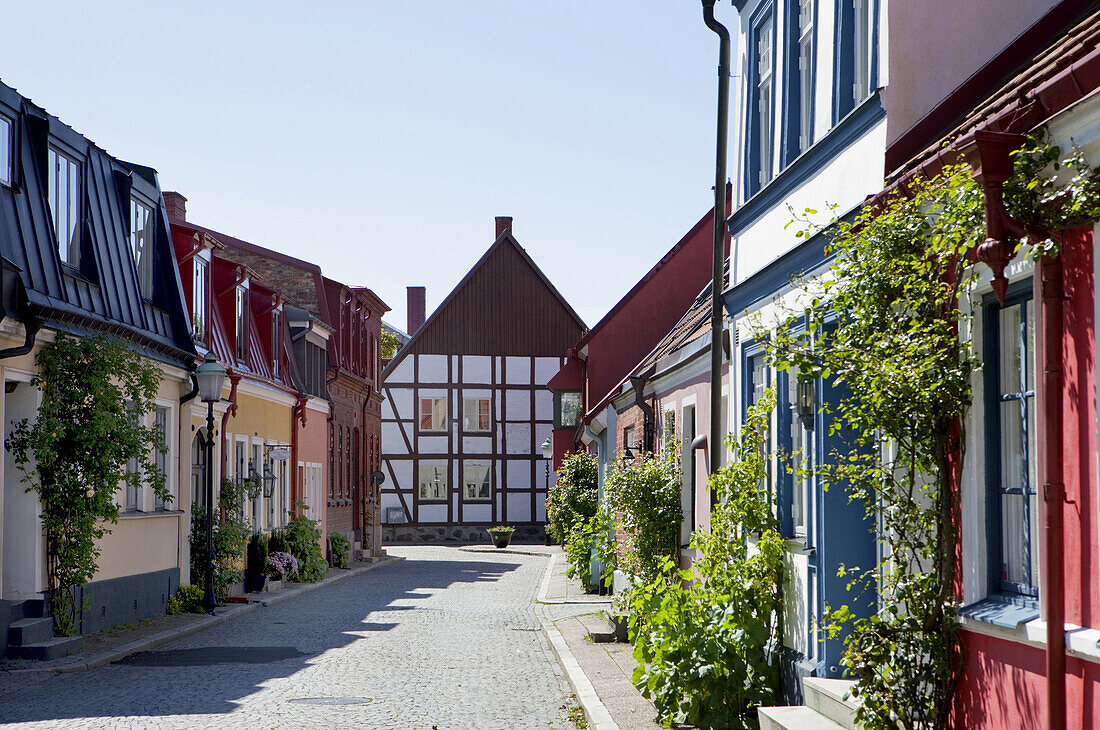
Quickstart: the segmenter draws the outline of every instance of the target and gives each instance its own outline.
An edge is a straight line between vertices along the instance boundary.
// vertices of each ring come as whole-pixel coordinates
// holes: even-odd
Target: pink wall
[[[892,2],[888,4],[888,29],[889,77],[884,101],[887,112],[887,145],[891,144],[984,65],[1057,4],[1059,0],[991,0],[963,2],[956,0],[921,0],[917,2]],[[935,73],[931,72],[933,58]]]
[[[1100,628],[1100,577],[1098,573],[1097,468],[1093,245],[1091,229],[1079,229],[1066,236],[1062,253],[1066,300],[1063,319],[1064,411],[1063,470],[1067,499],[1064,509],[1064,551],[1066,623],[1094,629]],[[972,730],[999,730],[1003,728],[1040,729],[1045,723],[1046,690],[1044,649],[963,631],[964,666],[956,698],[956,726]],[[1067,661],[1067,728],[1074,730],[1100,728],[1100,665],[1069,657]]]
[[[298,461],[322,464],[321,497],[327,493],[328,445],[328,436],[327,413],[306,407],[306,425],[302,427],[301,422],[297,422],[298,432]],[[325,504],[309,505],[320,517],[320,528],[322,532],[322,546],[326,545],[327,535],[326,513]],[[299,498],[304,499],[304,483],[298,482]]]

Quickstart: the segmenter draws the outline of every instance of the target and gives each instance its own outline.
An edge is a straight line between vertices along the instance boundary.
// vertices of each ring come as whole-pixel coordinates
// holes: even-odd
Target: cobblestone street
[[[547,563],[544,557],[514,554],[470,553],[455,548],[418,546],[387,549],[407,560],[353,577],[105,667],[86,672],[60,675],[29,673],[0,675],[0,721],[20,727],[284,728],[569,728],[563,709],[571,691],[539,627],[534,600]]]

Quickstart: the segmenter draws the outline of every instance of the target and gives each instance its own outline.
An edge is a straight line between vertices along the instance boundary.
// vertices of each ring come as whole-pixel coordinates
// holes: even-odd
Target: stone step
[[[827,717],[806,706],[792,706],[790,707],[762,707],[758,709],[758,716],[761,730],[843,730],[843,727]]]
[[[11,646],[22,646],[45,641],[53,637],[53,623],[52,618],[26,618],[9,624],[7,643]]]
[[[584,627],[587,635],[595,643],[610,643],[614,642],[616,633],[614,624],[609,620],[604,613],[579,616],[578,619]]]
[[[64,657],[81,649],[83,644],[83,638],[79,636],[72,637],[57,637],[44,641],[17,647],[9,647],[9,651],[17,658],[42,661],[47,661]]]
[[[811,708],[849,730],[857,730],[855,715],[858,705],[849,695],[851,688],[856,682],[850,680],[810,677],[803,679],[805,705]]]
[[[41,618],[46,616],[45,604],[45,600],[41,599],[29,599],[11,603],[10,616],[12,622],[30,618]]]

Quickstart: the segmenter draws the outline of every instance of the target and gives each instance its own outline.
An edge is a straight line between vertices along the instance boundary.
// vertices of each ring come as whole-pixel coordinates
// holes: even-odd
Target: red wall
[[[1063,314],[1064,418],[1063,470],[1067,499],[1064,509],[1064,553],[1066,623],[1100,629],[1100,578],[1098,568],[1096,437],[1093,245],[1091,229],[1079,229],[1066,237],[1062,254],[1066,300]],[[963,631],[964,667],[956,695],[955,726],[969,730],[1036,729],[1044,727],[1046,706],[1045,649]],[[1067,728],[1074,730],[1100,729],[1100,665],[1067,657]]]

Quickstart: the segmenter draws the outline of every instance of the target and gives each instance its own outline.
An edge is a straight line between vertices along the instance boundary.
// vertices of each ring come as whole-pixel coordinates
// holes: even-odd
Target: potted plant
[[[267,580],[266,569],[268,561],[268,554],[267,537],[259,531],[253,533],[247,545],[246,562],[246,569],[244,578],[245,592],[262,592]]]
[[[507,547],[509,545],[511,537],[514,531],[514,527],[500,525],[492,527],[486,529],[490,536],[495,547],[499,549]]]
[[[295,556],[287,552],[279,551],[270,553],[267,564],[269,573],[273,579],[277,579],[281,583],[297,572],[299,568],[299,564]]]

